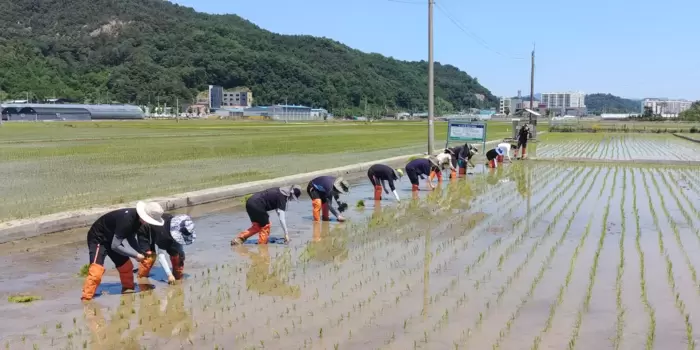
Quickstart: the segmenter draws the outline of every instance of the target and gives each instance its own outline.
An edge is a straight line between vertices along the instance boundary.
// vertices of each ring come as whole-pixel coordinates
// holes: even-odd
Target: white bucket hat
[[[164,221],[162,217],[164,211],[160,204],[153,202],[147,202],[139,201],[136,206],[136,210],[138,215],[142,220],[151,225],[158,226],[164,226]]]
[[[195,229],[195,225],[190,216],[183,214],[177,215],[172,218],[170,224],[170,233],[173,239],[178,243],[182,245],[190,245],[195,241],[196,237]]]

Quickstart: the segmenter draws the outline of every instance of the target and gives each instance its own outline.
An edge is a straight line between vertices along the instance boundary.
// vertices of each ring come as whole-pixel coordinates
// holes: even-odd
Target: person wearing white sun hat
[[[163,214],[164,225],[143,227],[137,234],[140,250],[145,251],[146,255],[145,259],[140,262],[137,274],[138,278],[147,278],[156,260],[156,255],[158,261],[164,270],[170,284],[183,278],[184,272],[185,253],[183,247],[192,244],[196,240],[195,224],[190,216],[183,214],[177,215]],[[172,266],[172,271],[169,265],[163,250],[169,255]]]
[[[92,300],[105,272],[104,264],[105,258],[109,257],[113,262],[118,270],[122,286],[122,293],[134,290],[133,264],[129,258],[133,258],[140,262],[145,259],[144,252],[138,252],[139,246],[135,233],[145,226],[164,226],[163,209],[157,202],[145,202],[139,201],[135,208],[127,208],[115,210],[105,214],[93,223],[87,235],[90,262],[88,273],[82,291],[81,300]]]

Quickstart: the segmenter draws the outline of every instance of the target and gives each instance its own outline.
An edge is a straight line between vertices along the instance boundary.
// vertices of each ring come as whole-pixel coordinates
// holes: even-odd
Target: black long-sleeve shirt
[[[147,251],[156,252],[156,246],[162,250],[164,250],[171,256],[179,256],[184,261],[185,255],[182,245],[175,241],[170,233],[170,227],[173,215],[165,213],[162,217],[164,221],[164,225],[159,227],[148,225],[139,230],[137,234],[140,250],[143,252]]]
[[[371,166],[368,170],[368,175],[374,177],[378,180],[383,184],[384,181],[388,182],[390,188],[393,192],[395,189],[394,181],[399,179],[395,175],[394,169],[386,165],[382,164],[376,164]]]
[[[410,161],[405,167],[407,171],[410,169],[415,170],[416,175],[420,176],[421,175],[430,175],[431,170],[434,168],[431,163],[429,159],[424,158],[421,158]]]
[[[134,258],[140,253],[144,253],[140,249],[136,237],[136,233],[140,230],[142,226],[151,226],[146,224],[142,224],[135,208],[126,208],[112,211],[104,215],[94,222],[88,234],[88,240],[92,240],[103,245],[109,244],[112,250],[122,255]],[[123,243],[128,242],[128,246]]]

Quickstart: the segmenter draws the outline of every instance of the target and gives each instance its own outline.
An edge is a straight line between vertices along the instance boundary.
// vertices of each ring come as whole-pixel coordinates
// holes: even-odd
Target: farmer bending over
[[[399,180],[403,175],[403,170],[399,169],[395,169],[383,164],[375,164],[370,167],[367,174],[374,188],[374,200],[382,200],[382,188],[386,194],[390,194],[384,182],[388,182],[389,186],[397,201],[401,201],[394,185],[394,181]]]
[[[419,178],[424,180],[424,176],[430,176],[431,181],[435,173],[440,171],[440,167],[436,158],[431,156],[427,158],[419,158],[411,161],[405,166],[405,171],[412,185],[412,191],[419,191]],[[431,190],[435,188],[430,181],[428,181],[428,186]]]
[[[81,300],[91,300],[93,297],[105,271],[104,265],[105,257],[109,256],[117,268],[122,286],[122,293],[134,290],[134,284],[133,265],[130,258],[134,258],[140,262],[145,259],[144,252],[139,252],[134,249],[140,249],[136,237],[136,232],[145,226],[163,226],[165,222],[162,218],[163,210],[159,204],[154,202],[143,202],[139,201],[135,208],[120,209],[108,213],[99,218],[92,226],[88,232],[87,237],[90,263],[87,276],[83,287]]]
[[[168,278],[168,283],[172,283],[183,278],[185,255],[183,246],[192,244],[196,238],[195,229],[195,225],[190,216],[182,214],[174,216],[170,214],[163,214],[164,225],[160,227],[152,227],[139,231],[138,236],[139,245],[141,250],[146,252],[146,258],[140,262],[137,276],[140,278],[148,278],[151,269],[155,263],[157,252],[157,258],[164,270]],[[170,258],[172,265],[172,271],[163,252],[166,251]]]
[[[341,177],[336,178],[331,176],[320,176],[310,181],[307,187],[307,193],[312,200],[313,216],[313,221],[317,222],[321,220],[330,222],[329,211],[336,217],[339,222],[345,221],[345,219],[340,213],[344,212],[349,205],[339,200],[339,194],[348,194],[349,188],[349,183]],[[338,203],[338,212],[332,205],[333,199]]]
[[[504,155],[500,155],[496,158],[498,163],[503,163],[506,157],[509,162],[513,162],[509,154],[511,149],[513,150],[517,149],[517,146],[510,143],[504,143],[506,142],[498,144],[497,148],[502,150]]]
[[[285,244],[290,241],[286,219],[287,202],[297,200],[301,194],[301,187],[297,185],[293,186],[277,187],[268,189],[254,194],[246,201],[246,210],[252,224],[246,231],[242,231],[238,236],[231,241],[231,245],[238,245],[242,244],[249,238],[256,234],[259,234],[258,244],[268,244],[271,227],[268,212],[274,210],[277,212],[284,234]]]
[[[440,168],[441,169],[435,173],[438,179],[438,183],[442,181],[442,171],[449,167],[451,171],[451,173],[456,174],[456,167],[452,163],[452,156],[449,152],[444,152],[436,155],[437,160]]]
[[[493,169],[497,168],[498,164],[497,160],[498,156],[503,156],[503,153],[504,154],[502,149],[497,147],[488,151],[486,154],[487,159],[489,168]]]

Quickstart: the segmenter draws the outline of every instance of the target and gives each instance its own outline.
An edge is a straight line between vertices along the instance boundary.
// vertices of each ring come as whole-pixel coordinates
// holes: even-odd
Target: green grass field
[[[425,122],[331,123],[284,124],[280,123],[245,123],[229,121],[161,121],[56,122],[48,123],[4,123],[0,129],[0,189],[4,199],[0,204],[0,221],[41,215],[67,210],[114,204],[140,199],[281,176],[426,151],[427,127]],[[510,123],[489,123],[488,140],[510,136]],[[447,123],[436,123],[435,137],[437,147],[445,143]]]

